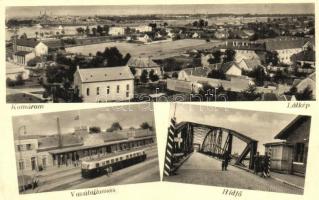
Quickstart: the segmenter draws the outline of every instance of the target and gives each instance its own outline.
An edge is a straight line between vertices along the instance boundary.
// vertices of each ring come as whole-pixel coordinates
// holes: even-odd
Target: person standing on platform
[[[254,174],[257,174],[258,176],[260,165],[260,158],[259,153],[258,151],[254,157]]]
[[[230,158],[229,152],[226,151],[223,155],[222,166],[222,171],[227,171],[227,169]]]

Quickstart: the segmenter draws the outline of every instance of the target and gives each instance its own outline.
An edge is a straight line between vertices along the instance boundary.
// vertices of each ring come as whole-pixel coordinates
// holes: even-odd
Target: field
[[[95,44],[66,48],[66,52],[77,53],[81,53],[87,55],[91,52],[94,56],[97,51],[103,51],[107,47],[111,47],[116,46],[120,51],[123,55],[129,53],[133,56],[150,56],[157,59],[161,58],[165,58],[179,55],[187,50],[198,49],[206,49],[211,48],[219,44],[217,41],[206,42],[205,40],[185,39],[183,40],[178,40],[169,42],[152,44],[141,44],[122,42],[114,42]]]

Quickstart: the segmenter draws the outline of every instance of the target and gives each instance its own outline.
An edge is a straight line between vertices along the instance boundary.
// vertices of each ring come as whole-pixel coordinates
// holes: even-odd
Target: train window
[[[106,164],[105,160],[103,163],[103,166],[107,165]]]
[[[111,163],[114,163],[114,159],[111,159]]]
[[[115,160],[117,163],[118,159],[118,158],[116,158]]]
[[[108,161],[107,159],[106,164],[109,164],[109,160]]]
[[[129,157],[129,155],[126,155],[126,159],[130,158]]]
[[[96,163],[96,168],[100,167],[99,166],[99,163]]]

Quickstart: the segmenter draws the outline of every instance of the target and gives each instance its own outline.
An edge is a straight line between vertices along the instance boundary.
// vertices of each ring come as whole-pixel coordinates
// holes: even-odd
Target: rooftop
[[[78,69],[79,74],[82,82],[84,83],[87,82],[87,83],[92,82],[99,82],[112,81],[129,80],[134,79],[134,77],[130,70],[128,66],[119,66],[117,67],[112,67],[94,68]]]
[[[197,67],[193,68],[187,68],[183,70],[187,73],[186,74],[190,75],[195,76],[207,77],[208,73],[212,70],[210,68],[206,67]]]
[[[127,65],[130,67],[139,68],[151,68],[158,67],[160,66],[151,59],[147,57],[138,58],[134,57],[133,57],[128,61]]]
[[[287,139],[289,136],[293,131],[294,130],[304,122],[311,119],[310,116],[299,115],[294,119],[284,128],[275,136],[275,139]]]

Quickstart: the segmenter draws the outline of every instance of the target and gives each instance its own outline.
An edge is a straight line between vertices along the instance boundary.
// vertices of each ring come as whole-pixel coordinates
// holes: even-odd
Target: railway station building
[[[87,127],[77,127],[73,133],[66,134],[45,136],[33,135],[24,135],[17,138],[15,140],[16,163],[18,174],[31,174],[37,171],[45,170],[52,167],[60,167],[73,165],[76,163],[80,163],[81,159],[98,157],[110,153],[151,145],[156,142],[155,132],[148,129],[129,129],[112,132],[90,133],[89,132]]]

